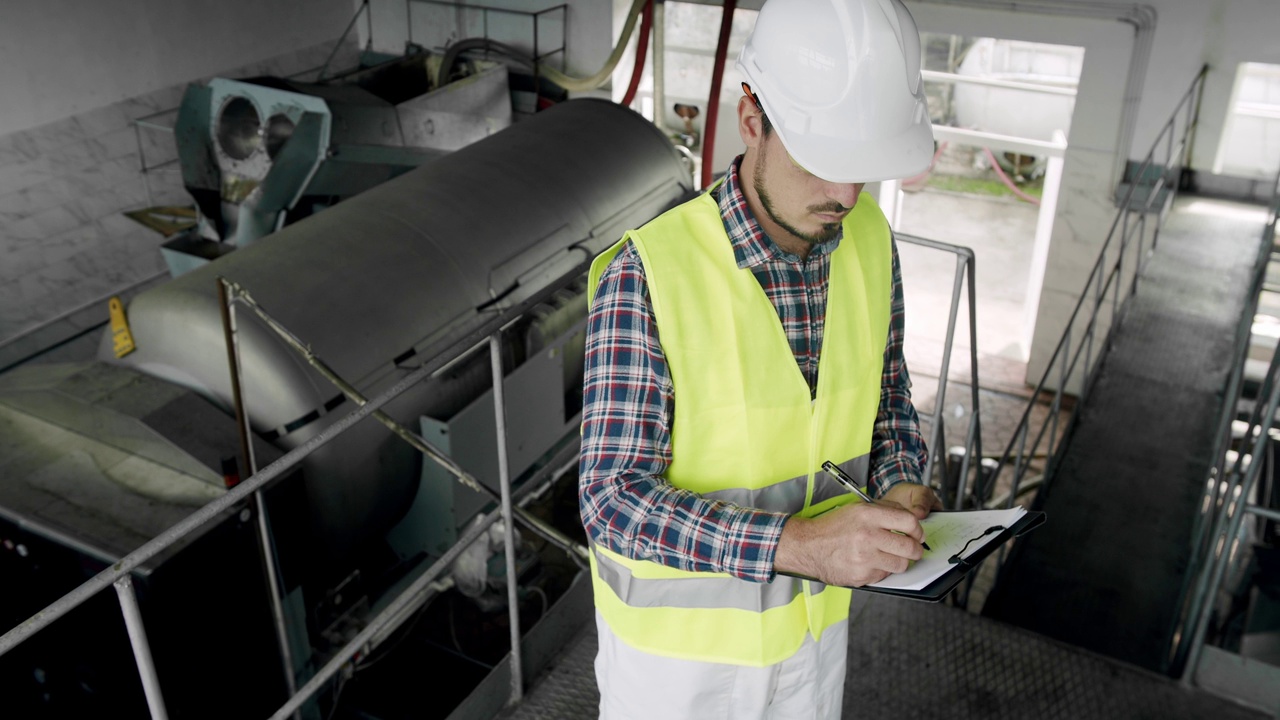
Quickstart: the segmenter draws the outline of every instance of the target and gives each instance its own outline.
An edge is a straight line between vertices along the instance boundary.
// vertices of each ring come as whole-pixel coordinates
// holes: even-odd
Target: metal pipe
[[[932,128],[936,142],[954,142],[958,144],[973,145],[1003,151],[1057,158],[1063,158],[1067,145],[1064,141],[1045,141],[1028,139],[986,131],[937,125]]]
[[[244,408],[240,376],[239,352],[236,319],[229,295],[230,285],[226,278],[219,276],[217,280],[218,303],[224,334],[224,339],[230,378],[233,409],[236,423],[241,454],[242,471],[251,476],[256,472],[256,465],[251,441],[249,424]]]
[[[934,455],[942,445],[943,435],[943,409],[951,353],[954,343],[954,328],[956,323],[961,286],[967,267],[969,276],[969,311],[970,325],[971,383],[973,395],[973,411],[970,423],[970,435],[978,415],[978,397],[976,323],[976,304],[973,282],[974,255],[970,248],[906,234],[894,233],[895,241],[951,253],[958,257],[940,375],[939,386],[934,412],[931,417],[932,427],[930,442],[933,449],[927,455],[924,479],[927,484],[931,477]],[[957,510],[963,496],[964,478],[971,454],[967,452],[962,464],[960,489],[957,493]],[[966,450],[972,446],[966,443]]]
[[[281,656],[282,669],[287,690],[290,695],[296,692],[296,681],[288,628],[283,605],[283,590],[278,567],[278,556],[276,552],[270,527],[266,504],[260,488],[253,493],[253,505],[256,516],[257,534],[260,555],[267,582],[274,628]]]
[[[929,70],[922,70],[921,74],[924,81],[952,84],[965,84],[1021,90],[1044,94],[1074,97],[1078,95],[1078,87],[1063,87],[1041,84],[1006,80],[985,77],[961,75],[954,73]]]
[[[292,655],[282,600],[283,591],[277,566],[277,558],[268,521],[265,502],[260,489],[254,492],[253,501],[256,518],[259,555],[267,582],[267,590],[286,688],[291,696],[296,690]],[[245,469],[250,477],[257,472],[256,458],[252,444],[249,422],[244,406],[236,311],[229,298],[229,282],[220,275],[217,279],[218,297],[228,361],[234,411]]]
[[[939,383],[938,395],[935,407],[938,417],[938,421],[935,426],[935,435],[940,448],[943,426],[942,422],[951,353],[954,342],[954,331],[957,318],[961,286],[964,278],[963,269],[963,258],[957,253],[956,268],[953,280],[953,288],[943,352]],[[927,453],[925,473],[925,483],[929,481],[933,463],[933,453]],[[972,412],[978,412],[976,406]]]
[[[132,577],[127,574],[114,581],[123,616],[142,683],[144,692],[152,720],[167,720],[167,712],[149,646],[144,625],[132,583]]]
[[[504,524],[503,532],[510,628],[511,652],[510,704],[517,704],[523,698],[523,668],[520,647],[520,618],[518,601],[511,481],[509,473],[505,409],[504,376],[501,353],[503,334],[499,331],[490,336],[490,353],[497,447],[502,516]]]
[[[1253,514],[1274,522],[1280,522],[1280,511],[1251,504],[1247,504],[1244,509],[1248,513]]]
[[[968,289],[970,372],[970,385],[972,410],[965,443],[965,453],[961,463],[953,506],[957,510],[963,510],[970,468],[974,466],[978,479],[983,472],[980,430],[978,363],[976,328],[976,309],[975,290],[973,285],[974,273],[974,255],[969,248],[961,248],[958,261],[961,271],[967,271]],[[964,601],[967,602],[967,590]]]

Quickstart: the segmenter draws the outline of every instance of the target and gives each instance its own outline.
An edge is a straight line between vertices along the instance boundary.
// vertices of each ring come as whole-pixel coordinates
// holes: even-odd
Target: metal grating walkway
[[[1230,369],[1235,328],[1245,307],[1252,266],[1261,237],[1262,220],[1252,221],[1251,205],[1181,197],[1160,236],[1159,247],[1116,334],[1053,479],[1037,501],[1050,520],[1015,547],[982,611],[986,615],[1157,672],[1170,672],[1168,655],[1185,591],[1189,546],[1209,466],[1215,427]]]
[[[855,592],[853,601],[848,680],[845,689],[844,717],[853,718],[1061,719],[1108,718],[1175,720],[1212,717],[1216,720],[1256,720],[1267,716],[1206,693],[1181,687],[1167,678],[1115,662],[1011,626],[975,616],[951,607]],[[592,666],[596,645],[594,623],[590,621],[528,693],[521,704],[501,714],[502,720],[571,720],[597,717],[598,698]]]

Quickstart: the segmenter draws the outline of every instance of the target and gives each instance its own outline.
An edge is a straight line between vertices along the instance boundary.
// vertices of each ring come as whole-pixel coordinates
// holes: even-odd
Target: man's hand
[[[775,570],[816,578],[828,584],[858,586],[876,582],[893,573],[906,571],[910,561],[920,559],[923,550],[920,544],[924,536],[918,518],[913,512],[889,503],[877,504],[856,503],[841,507],[814,518],[790,517],[784,526],[775,557]]]
[[[909,511],[918,519],[922,519],[928,516],[931,511],[943,509],[942,503],[931,487],[921,484],[901,482],[890,488],[881,498],[881,502],[891,502]]]

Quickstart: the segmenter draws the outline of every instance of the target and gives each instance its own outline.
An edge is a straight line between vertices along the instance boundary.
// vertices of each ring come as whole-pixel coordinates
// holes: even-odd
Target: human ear
[[[750,97],[745,95],[739,98],[738,107],[738,128],[742,140],[747,148],[757,148],[763,140],[763,126],[761,113]]]

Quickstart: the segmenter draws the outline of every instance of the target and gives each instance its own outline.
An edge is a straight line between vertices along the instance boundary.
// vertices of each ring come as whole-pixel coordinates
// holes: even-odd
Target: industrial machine
[[[233,280],[362,394],[372,396],[402,379],[441,338],[459,335],[540,292],[622,235],[690,195],[692,181],[680,155],[652,124],[625,107],[595,99],[565,102],[388,181],[134,297],[126,312],[136,351],[117,359],[108,331],[97,362],[24,367],[0,377],[0,587],[21,589],[0,594],[0,621],[11,627],[250,473],[240,466],[218,278]],[[319,449],[265,492],[295,679],[301,681],[408,576],[443,551],[486,504],[381,426],[366,420]],[[171,717],[264,717],[284,701],[285,690],[254,530],[254,508],[246,505],[144,565],[133,577]],[[75,715],[141,716],[145,707],[115,598],[100,596],[0,658],[0,696],[24,718]],[[511,475],[526,477],[575,436],[580,412],[584,285],[580,279],[507,328],[503,366]],[[259,467],[304,443],[354,408],[341,394],[257,318],[242,311],[237,324],[243,399]],[[489,356],[466,356],[386,406],[388,415],[423,432],[482,482],[497,486]],[[464,644],[456,636],[478,633],[497,599],[472,591],[473,602],[449,606],[450,613],[475,620],[469,627],[452,626],[451,653]],[[525,550],[518,580],[545,607],[556,599],[553,583],[539,587],[538,554]],[[286,156],[314,111],[302,109],[291,134],[276,159]],[[211,85],[208,107],[232,108],[236,100],[213,100],[233,86]],[[463,692],[442,662],[441,691]],[[360,717],[394,717],[393,712],[364,708]],[[481,667],[463,651],[451,665]],[[236,210],[240,224],[265,206]],[[306,709],[313,717],[332,697]],[[201,205],[212,216],[212,193]]]
[[[490,61],[468,61],[461,78],[439,83],[437,69],[442,61],[440,55],[421,50],[348,73],[319,84],[272,77],[237,80],[218,78],[189,86],[179,108],[174,133],[184,186],[197,204],[200,224],[166,243],[161,250],[174,276],[178,275],[431,160],[458,149],[511,125],[512,109],[506,65]]]

